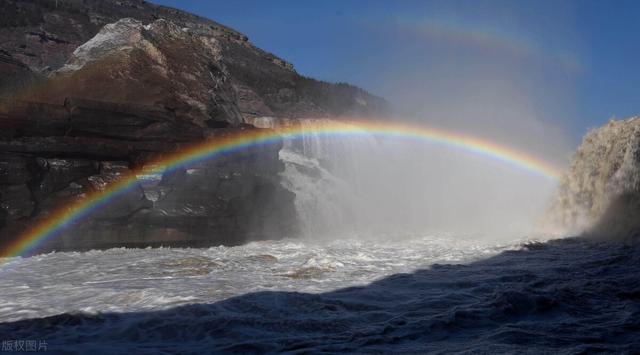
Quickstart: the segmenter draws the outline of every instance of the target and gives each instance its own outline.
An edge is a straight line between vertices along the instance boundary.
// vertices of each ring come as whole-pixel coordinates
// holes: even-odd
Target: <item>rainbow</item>
[[[578,59],[576,55],[565,48],[544,48],[532,38],[514,31],[506,31],[497,27],[493,27],[453,18],[438,18],[431,17],[417,20],[401,18],[394,23],[402,32],[434,39],[438,39],[466,46],[474,46],[478,48],[494,49],[503,51],[522,58],[532,58],[550,63],[555,63],[572,72],[582,72],[584,66]]]
[[[561,172],[554,166],[534,157],[505,146],[470,136],[452,133],[436,129],[392,123],[370,122],[335,122],[311,127],[292,126],[278,128],[274,130],[250,129],[223,137],[198,143],[164,158],[148,164],[153,168],[135,171],[101,190],[88,195],[84,198],[68,206],[61,208],[45,220],[39,222],[2,250],[0,254],[5,263],[13,257],[28,255],[37,250],[38,246],[62,233],[68,228],[119,196],[123,195],[141,183],[139,175],[168,173],[221,155],[235,152],[253,146],[280,142],[282,138],[289,139],[301,138],[304,134],[312,133],[320,136],[341,137],[350,137],[368,135],[414,140],[443,145],[493,159],[551,180],[557,180]]]

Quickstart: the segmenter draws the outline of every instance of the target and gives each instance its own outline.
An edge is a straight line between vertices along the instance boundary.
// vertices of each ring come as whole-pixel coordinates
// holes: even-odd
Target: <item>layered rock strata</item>
[[[72,204],[162,157],[206,139],[215,141],[223,136],[257,128],[249,123],[267,115],[284,118],[380,116],[389,110],[385,101],[350,85],[325,83],[299,75],[291,64],[252,45],[246,36],[220,24],[188,13],[138,0],[0,0],[0,96],[5,98],[0,104],[0,240],[4,246],[17,239],[26,230]],[[279,238],[298,234],[293,194],[281,186],[280,173],[285,167],[277,157],[282,143],[248,148],[241,152],[190,166],[175,173],[140,177],[141,184],[54,238],[40,251],[134,246],[239,244],[251,240]]]
[[[5,104],[0,113],[3,135],[0,141],[0,237],[5,246],[33,226],[91,193],[103,191],[107,186],[130,174],[134,170],[145,169],[146,164],[203,139],[213,140],[239,131],[257,129],[248,125],[230,128],[202,129],[176,119],[166,112],[162,113],[143,107],[75,99],[68,99],[64,106],[29,102]],[[140,176],[141,185],[112,201],[52,240],[40,250],[76,250],[122,246],[182,246],[233,245],[253,240],[278,238],[295,235],[297,223],[292,194],[280,186],[279,173],[284,167],[277,157],[281,144],[248,148],[240,153],[214,159],[167,174]],[[150,128],[160,122],[162,126],[150,133]]]

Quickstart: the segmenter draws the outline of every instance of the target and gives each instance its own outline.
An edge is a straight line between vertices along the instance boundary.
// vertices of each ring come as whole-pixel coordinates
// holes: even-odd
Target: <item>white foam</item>
[[[126,249],[122,248],[82,253],[54,253],[18,260],[16,264],[2,274],[3,285],[0,289],[0,322],[53,315],[65,312],[121,312],[162,309],[188,303],[209,303],[246,293],[267,290],[310,292],[323,292],[349,286],[362,285],[391,274],[429,267],[434,263],[455,263],[469,261],[495,254],[506,247],[490,242],[458,240],[447,238],[421,237],[408,239],[399,237],[397,241],[366,241],[351,239],[328,242],[315,242],[311,240],[291,240],[256,242],[237,247],[218,247],[203,249],[162,248],[158,249]],[[509,247],[515,247],[519,243],[513,242]]]

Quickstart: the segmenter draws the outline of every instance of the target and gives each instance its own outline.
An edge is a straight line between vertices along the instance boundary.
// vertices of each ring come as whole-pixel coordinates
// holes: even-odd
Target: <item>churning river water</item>
[[[408,238],[398,241],[365,241],[354,239],[329,242],[314,242],[310,240],[293,240],[254,242],[243,246],[200,249],[163,248],[157,249],[113,249],[102,251],[53,253],[21,259],[0,273],[3,285],[0,289],[0,321],[6,322],[26,318],[47,316],[67,312],[121,312],[155,310],[183,304],[213,302],[256,291],[293,291],[319,293],[350,286],[364,285],[376,279],[400,272],[409,272],[437,263],[453,263],[466,262],[493,255],[506,248],[514,248],[518,245],[475,242],[468,240],[424,237],[420,238]]]
[[[597,243],[574,238],[541,243],[520,240],[499,244],[467,238],[425,236],[384,241],[345,240],[319,243],[303,239],[252,243],[243,246],[202,249],[116,249],[78,253],[52,253],[19,260],[0,274],[0,339],[46,339],[49,350],[101,353],[321,352],[466,353],[586,353],[600,351],[629,354],[640,348],[640,247]]]

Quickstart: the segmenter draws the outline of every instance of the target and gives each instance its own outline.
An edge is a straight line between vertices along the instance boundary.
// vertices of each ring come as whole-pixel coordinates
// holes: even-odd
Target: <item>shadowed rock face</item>
[[[290,64],[253,46],[244,35],[208,19],[143,1],[65,0],[0,0],[0,96],[6,98],[0,102],[0,239],[3,244],[14,240],[28,227],[48,218],[62,207],[77,201],[159,158],[206,138],[212,140],[243,130],[257,129],[246,123],[263,116],[288,117],[346,116],[353,117],[385,114],[386,102],[350,85],[324,83],[298,75]],[[147,177],[142,185],[97,211],[43,248],[61,250],[126,246],[239,244],[253,239],[279,238],[297,233],[297,223],[292,194],[281,186],[279,173],[285,168],[277,156],[281,143],[248,149],[237,155],[216,159],[171,174]]]
[[[573,158],[570,169],[563,178],[546,220],[547,226],[563,233],[581,233],[585,232],[600,236],[614,237],[627,239],[636,238],[640,235],[640,117],[619,121],[612,121],[602,127],[588,133]]]
[[[0,94],[6,94],[24,89],[24,87],[30,83],[35,81],[37,77],[29,68],[28,66],[17,60],[8,52],[0,49],[0,79]]]
[[[130,174],[134,168],[145,168],[149,162],[181,149],[195,141],[206,139],[215,140],[237,131],[257,129],[249,125],[219,129],[202,128],[179,119],[170,111],[159,111],[144,106],[73,99],[67,99],[64,107],[42,103],[22,102],[4,105],[0,111],[5,136],[0,142],[0,239],[3,244],[12,241],[29,227],[51,216],[61,208],[84,198],[90,193],[102,191],[110,184]],[[244,150],[240,153],[210,160],[172,173],[145,177],[141,185],[100,209],[39,250],[76,250],[113,247],[233,245],[259,239],[275,239],[297,234],[297,221],[293,201],[294,195],[280,186],[279,173],[285,168],[277,156],[281,143]]]

